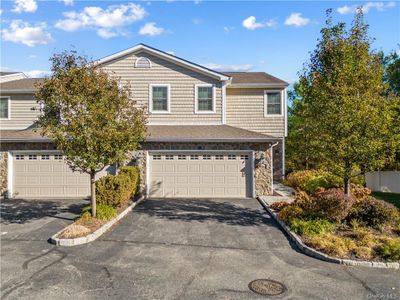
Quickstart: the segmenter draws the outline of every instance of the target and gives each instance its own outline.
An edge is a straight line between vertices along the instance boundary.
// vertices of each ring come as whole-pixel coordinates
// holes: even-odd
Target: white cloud
[[[382,2],[368,2],[363,5],[355,5],[349,6],[345,5],[337,8],[337,12],[340,14],[351,14],[356,12],[358,7],[362,7],[363,14],[364,13],[368,13],[370,10],[375,9],[378,11],[384,11],[388,9],[393,8],[397,5],[394,1],[391,1],[386,3]]]
[[[276,20],[272,19],[268,21],[262,23],[257,21],[255,16],[249,16],[249,17],[243,20],[242,23],[243,27],[247,28],[245,29],[254,30],[259,28],[268,27],[275,27],[277,24]]]
[[[50,75],[51,73],[50,71],[40,70],[32,70],[28,71],[23,71],[28,77],[35,78],[40,78],[45,77]]]
[[[226,34],[228,34],[236,28],[232,26],[224,26],[223,29]]]
[[[308,18],[302,17],[301,13],[300,13],[294,12],[296,13],[292,13],[289,17],[287,17],[285,21],[285,25],[290,26],[294,26],[298,27],[303,26],[310,24],[311,20]]]
[[[56,22],[55,27],[65,31],[73,32],[74,31],[87,28],[96,30],[98,35],[103,38],[107,38],[124,35],[124,33],[121,28],[143,19],[147,13],[141,5],[130,3],[125,4],[108,6],[106,9],[99,7],[86,7],[79,12],[73,11],[66,12],[63,14],[65,18]]]
[[[74,4],[74,0],[59,0],[57,1],[62,2],[65,4],[63,5],[69,6],[73,6]]]
[[[35,0],[15,0],[14,3],[14,7],[12,11],[17,13],[26,12],[32,13],[36,11],[38,6]]]
[[[146,23],[143,27],[140,28],[139,33],[140,35],[155,36],[162,34],[166,32],[164,28],[160,27],[157,27],[155,22],[148,22],[150,23]]]
[[[36,25],[31,25],[28,23],[21,20],[13,20],[10,25],[8,29],[1,29],[2,37],[3,41],[8,41],[16,43],[21,43],[30,47],[34,47],[34,46],[43,44],[48,44],[52,39],[51,34],[45,31],[47,27],[45,23],[40,23]]]
[[[0,16],[1,16],[3,11],[2,10],[1,8],[0,10]]]
[[[224,65],[212,63],[207,63],[209,64],[205,64],[204,66],[210,69],[212,69],[218,71],[248,71],[254,68],[254,66],[250,64],[238,65]]]

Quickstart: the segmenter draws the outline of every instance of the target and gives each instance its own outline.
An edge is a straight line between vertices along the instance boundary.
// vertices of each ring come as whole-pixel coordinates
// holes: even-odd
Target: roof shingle
[[[3,91],[32,91],[32,92],[36,90],[36,84],[43,82],[44,78],[27,78],[23,79],[15,80],[1,83],[0,84],[0,90]]]
[[[288,83],[269,74],[264,72],[225,72],[223,73],[231,77],[232,77],[232,84],[269,84],[288,85]]]

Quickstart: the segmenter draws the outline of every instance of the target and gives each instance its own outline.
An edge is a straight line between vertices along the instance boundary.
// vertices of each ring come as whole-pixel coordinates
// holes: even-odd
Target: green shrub
[[[290,229],[296,233],[301,235],[310,236],[314,236],[316,235],[329,233],[333,231],[336,227],[337,226],[333,223],[332,223],[325,219],[308,220],[298,219],[296,218],[291,220],[290,225]]]
[[[96,218],[99,220],[106,221],[110,220],[115,217],[116,217],[117,213],[116,209],[112,206],[100,203],[97,203],[96,208]],[[86,206],[88,207],[84,207],[82,211],[81,218],[88,218],[88,216],[91,216],[91,206]]]
[[[335,188],[336,189],[331,189],[318,193],[317,194],[314,199],[313,211],[310,211],[321,216],[322,217],[334,222],[339,222],[345,219],[348,215],[354,203],[355,199],[352,197],[344,194],[343,190]]]
[[[342,180],[338,177],[326,171],[318,170],[304,170],[290,173],[287,177],[284,183],[292,187],[303,190],[312,195],[313,194],[320,189],[326,189],[330,188],[339,187],[342,185]]]
[[[363,223],[368,226],[378,228],[386,224],[392,224],[396,222],[398,217],[398,211],[396,207],[386,202],[376,199],[372,197],[368,197],[354,204],[352,209],[348,217],[349,221],[355,219]]]
[[[124,174],[128,176],[131,180],[131,189],[130,191],[131,195],[135,195],[138,191],[139,190],[140,178],[140,172],[138,167],[134,166],[124,166],[120,168],[119,174]]]
[[[131,183],[131,179],[128,175],[124,174],[115,175],[108,175],[101,178],[96,182],[96,199],[99,204],[109,205],[116,208],[122,206],[128,202],[130,198],[132,188]]]
[[[327,254],[342,257],[348,256],[350,252],[354,251],[358,246],[349,238],[333,235],[335,234],[326,233],[328,234],[324,234],[312,236],[308,239],[306,243],[310,246]]]
[[[290,204],[281,209],[281,210],[277,215],[279,219],[288,224],[290,224],[291,220],[296,218],[300,218],[301,217],[303,213],[303,209],[299,207],[294,204]]]
[[[400,261],[400,238],[389,238],[384,240],[382,244],[377,247],[377,251],[380,256],[385,259],[392,261]]]

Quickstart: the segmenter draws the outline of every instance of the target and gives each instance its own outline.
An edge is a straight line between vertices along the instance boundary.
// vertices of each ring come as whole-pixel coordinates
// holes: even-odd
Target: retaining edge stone
[[[138,204],[142,202],[145,199],[142,195],[138,200],[134,202],[118,215],[116,217],[104,224],[94,232],[88,235],[83,237],[79,237],[71,239],[61,239],[56,237],[60,234],[73,224],[71,224],[54,234],[49,240],[52,244],[59,246],[74,246],[89,243],[95,240],[105,233],[107,230],[124,217]]]

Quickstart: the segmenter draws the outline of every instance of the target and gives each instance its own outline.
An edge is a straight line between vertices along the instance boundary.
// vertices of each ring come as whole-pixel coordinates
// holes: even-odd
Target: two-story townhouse
[[[122,85],[128,85],[133,99],[148,110],[148,137],[141,149],[132,155],[132,163],[141,166],[141,186],[148,197],[161,198],[205,198],[209,197],[242,198],[273,193],[273,179],[281,179],[284,173],[284,142],[286,134],[287,111],[286,82],[263,72],[243,72],[221,73],[145,45],[139,45],[96,61],[97,67],[102,68],[120,80]],[[89,194],[88,177],[84,174],[72,172],[63,160],[62,154],[44,137],[32,130],[39,111],[34,95],[36,84],[43,80],[26,78],[1,83],[0,114],[1,135],[2,189],[11,197],[83,197]]]

